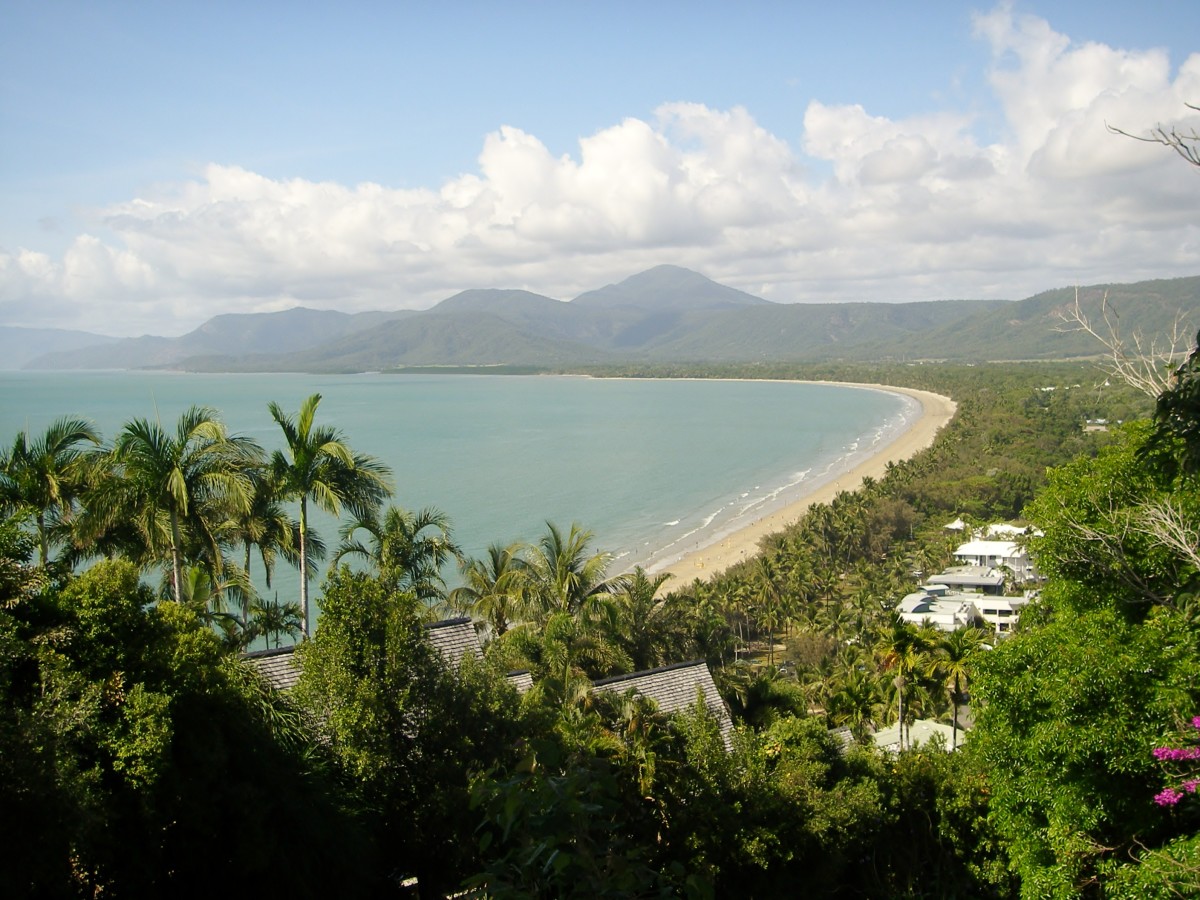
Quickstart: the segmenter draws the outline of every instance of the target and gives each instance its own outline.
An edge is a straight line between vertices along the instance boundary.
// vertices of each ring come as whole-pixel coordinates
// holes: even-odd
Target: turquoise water
[[[318,421],[339,427],[354,450],[379,456],[394,470],[396,503],[412,510],[434,505],[450,515],[456,537],[468,553],[480,556],[489,543],[536,539],[550,520],[565,529],[574,521],[595,532],[594,546],[617,556],[616,569],[669,563],[682,554],[713,542],[832,479],[897,434],[921,412],[916,400],[882,391],[803,383],[747,381],[589,379],[580,377],[410,376],[209,375],[166,373],[0,373],[0,441],[7,447],[19,429],[39,433],[56,417],[67,414],[90,417],[109,439],[131,418],[156,418],[171,430],[180,413],[195,403],[215,407],[230,430],[256,438],[268,451],[280,446],[278,431],[266,408],[272,399],[294,416],[305,396],[321,392]],[[282,599],[299,590],[295,571],[281,565],[275,585]],[[328,520],[317,524],[330,547],[337,543],[336,526]]]

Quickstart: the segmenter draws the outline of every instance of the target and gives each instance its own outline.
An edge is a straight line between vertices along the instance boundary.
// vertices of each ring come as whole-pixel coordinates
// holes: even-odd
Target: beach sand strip
[[[829,504],[841,490],[857,490],[865,477],[880,479],[885,475],[888,463],[906,460],[932,444],[941,428],[949,422],[955,413],[957,405],[947,397],[929,392],[886,385],[838,383],[844,386],[871,388],[909,396],[921,403],[922,412],[911,426],[879,449],[874,455],[856,464],[787,506],[765,516],[709,545],[698,548],[665,565],[655,566],[654,572],[669,572],[673,577],[663,586],[666,592],[696,580],[706,581],[733,565],[757,554],[761,540],[799,521],[812,504]]]

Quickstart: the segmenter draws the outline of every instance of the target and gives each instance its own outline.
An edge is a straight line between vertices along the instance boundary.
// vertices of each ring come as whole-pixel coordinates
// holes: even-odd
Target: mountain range
[[[777,304],[721,284],[688,269],[663,265],[564,302],[523,290],[480,289],[463,291],[426,310],[350,314],[299,308],[276,313],[222,314],[182,337],[108,338],[77,332],[0,327],[0,367],[44,370],[166,368],[193,371],[283,371],[346,372],[432,366],[497,366],[554,369],[612,364],[677,364],[899,360],[980,361],[1071,358],[1097,355],[1096,340],[1063,323],[1077,297],[1091,321],[1101,322],[1105,309],[1119,317],[1122,334],[1167,335],[1180,317],[1190,330],[1200,322],[1200,277],[1050,290],[1022,300],[951,300],[893,303]]]

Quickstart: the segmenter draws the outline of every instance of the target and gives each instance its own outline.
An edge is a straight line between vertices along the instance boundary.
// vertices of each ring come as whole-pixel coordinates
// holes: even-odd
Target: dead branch
[[[1152,398],[1157,398],[1171,383],[1172,372],[1190,351],[1190,331],[1186,329],[1182,312],[1177,313],[1170,332],[1165,339],[1155,338],[1147,340],[1138,329],[1127,338],[1122,336],[1120,330],[1120,318],[1116,310],[1109,304],[1106,291],[1101,302],[1102,325],[1093,324],[1083,308],[1077,287],[1073,306],[1066,310],[1059,310],[1057,316],[1064,326],[1059,331],[1084,331],[1106,349],[1108,359],[1103,367],[1108,375],[1121,381]]]
[[[1106,123],[1106,128],[1109,132],[1144,142],[1160,144],[1171,148],[1189,164],[1200,167],[1200,133],[1193,127],[1190,132],[1182,131],[1176,126],[1168,128],[1158,125],[1150,131],[1150,135],[1135,135]],[[1200,112],[1200,107],[1189,103],[1183,104],[1190,109]]]

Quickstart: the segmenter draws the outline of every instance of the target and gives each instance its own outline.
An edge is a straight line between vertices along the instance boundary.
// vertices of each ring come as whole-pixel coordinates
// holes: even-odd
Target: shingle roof
[[[519,693],[524,694],[533,687],[532,673],[528,670],[519,670],[507,674],[506,677],[509,683],[513,685]]]
[[[662,713],[670,715],[690,710],[696,702],[698,689],[708,710],[716,719],[726,746],[730,746],[733,727],[729,712],[718,692],[707,664],[700,660],[594,681],[595,690],[621,694],[631,689],[654,701]]]
[[[457,669],[464,657],[469,654],[477,659],[482,659],[482,649],[472,621],[469,617],[461,617],[428,624],[424,627],[431,644],[441,655],[449,667]]]
[[[242,658],[248,663],[277,690],[287,690],[295,686],[300,676],[300,670],[294,655],[294,646],[257,651],[244,654]]]

